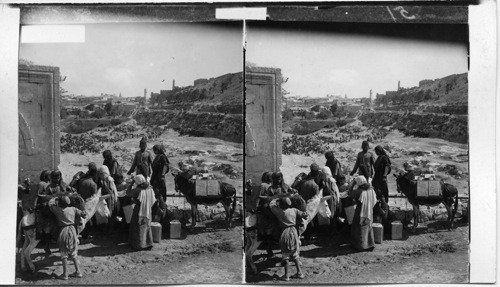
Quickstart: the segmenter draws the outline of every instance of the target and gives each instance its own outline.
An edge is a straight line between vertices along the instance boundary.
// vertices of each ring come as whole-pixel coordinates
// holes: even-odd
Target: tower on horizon
[[[373,93],[371,88],[369,93],[370,103],[372,102],[372,95]]]
[[[172,90],[174,90],[175,86],[175,79],[173,79],[172,86]]]
[[[147,100],[147,88],[145,88],[144,91],[144,103],[146,106]]]
[[[398,89],[397,89],[399,92],[400,88],[400,80],[398,80]]]

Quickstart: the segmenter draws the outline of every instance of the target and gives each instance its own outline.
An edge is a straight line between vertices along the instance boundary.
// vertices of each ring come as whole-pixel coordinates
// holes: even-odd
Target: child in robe
[[[75,272],[70,275],[73,277],[81,278],[82,274],[79,269],[79,264],[77,259],[78,245],[79,244],[78,237],[75,226],[76,216],[85,217],[86,213],[74,207],[70,206],[70,200],[68,196],[61,197],[54,197],[49,202],[49,209],[55,214],[60,231],[57,242],[60,250],[62,263],[63,263],[63,274],[58,277],[61,279],[68,280],[67,263],[68,258],[73,260],[75,267]]]
[[[305,277],[301,271],[299,259],[300,246],[300,242],[297,230],[296,228],[297,218],[308,218],[307,212],[303,212],[295,208],[291,207],[291,200],[287,196],[279,199],[271,201],[270,206],[273,213],[277,218],[281,228],[283,229],[280,239],[280,246],[282,253],[283,260],[282,264],[285,269],[284,281],[290,281],[289,270],[289,261],[294,260],[298,272],[292,277],[301,279]]]

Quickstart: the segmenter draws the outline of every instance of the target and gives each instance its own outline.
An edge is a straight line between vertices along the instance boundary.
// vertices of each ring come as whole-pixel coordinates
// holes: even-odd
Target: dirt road
[[[325,231],[318,233],[308,241],[304,241],[300,253],[305,279],[291,279],[290,284],[325,283],[335,284],[356,283],[468,283],[468,241],[469,227],[463,224],[451,231],[443,229],[441,223],[429,223],[429,228],[436,229],[420,228],[414,233],[407,232],[403,240],[384,240],[382,244],[377,244],[374,250],[370,252],[357,252],[350,248],[348,233]],[[275,256],[266,261],[266,251],[258,250],[254,256],[257,267],[260,272],[257,276],[247,273],[246,280],[250,283],[268,284],[273,283],[286,283],[280,279],[284,274],[284,269],[280,265],[280,255],[279,246],[274,248]],[[295,268],[292,263],[291,274],[295,274]]]
[[[162,239],[161,243],[156,243],[151,251],[135,251],[129,248],[127,241],[127,232],[110,234],[99,233],[91,240],[82,240],[79,249],[79,257],[82,270],[84,274],[83,279],[71,278],[67,281],[60,280],[55,278],[62,273],[62,265],[58,257],[57,244],[51,244],[53,255],[44,259],[42,248],[36,248],[32,257],[38,271],[34,275],[22,273],[16,269],[16,284],[31,285],[76,284],[168,284],[225,283],[237,284],[242,282],[242,226],[227,231],[220,222],[211,221],[200,225],[193,232],[183,231],[183,237],[179,239]],[[69,272],[74,272],[74,267],[70,263]],[[19,256],[17,260],[19,267]]]

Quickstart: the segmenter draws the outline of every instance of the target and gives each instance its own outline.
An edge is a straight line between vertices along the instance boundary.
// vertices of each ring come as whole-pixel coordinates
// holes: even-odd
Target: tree
[[[321,107],[320,105],[317,105],[313,106],[310,110],[314,112],[320,112],[321,108]]]
[[[306,111],[302,109],[301,109],[296,112],[297,116],[302,117],[300,118],[304,119],[306,115]]]
[[[113,107],[112,102],[109,102],[105,104],[104,109],[107,114],[110,115],[112,108]]]
[[[78,117],[83,119],[85,118],[89,118],[90,114],[89,111],[85,110],[86,111],[79,111]]]
[[[332,113],[328,110],[324,109],[322,110],[321,110],[317,116],[318,119],[322,119],[324,120],[332,117]]]
[[[62,106],[60,108],[60,118],[63,119],[67,118],[68,112],[66,108]]]
[[[95,104],[90,104],[86,106],[85,105],[85,109],[89,111],[94,111],[95,107]]]
[[[336,103],[332,104],[330,107],[330,111],[332,114],[332,116],[335,116],[337,112],[338,108],[338,104]]]
[[[292,120],[294,116],[294,114],[292,110],[290,109],[285,109],[282,114],[282,117],[284,121]]]
[[[98,108],[92,113],[92,117],[97,118],[101,118],[105,116],[106,114],[104,110],[105,109],[99,108]]]
[[[305,114],[305,118],[306,120],[310,120],[314,118],[314,113],[310,111],[306,111]]]

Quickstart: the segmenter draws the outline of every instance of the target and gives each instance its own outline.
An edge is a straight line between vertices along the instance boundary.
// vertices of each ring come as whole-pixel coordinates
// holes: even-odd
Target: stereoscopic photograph
[[[468,28],[467,24],[351,23],[285,22],[273,23],[247,22],[245,88],[245,143],[246,205],[245,278],[248,283],[268,284],[289,282],[295,284],[467,283],[469,279],[469,233]],[[405,11],[404,16],[411,17],[411,11]]]
[[[476,17],[493,5],[472,4],[384,6],[318,3],[292,6],[263,3],[262,7],[242,8],[234,4],[40,5],[0,5],[0,21],[7,15],[16,35],[14,56],[0,75],[0,91],[6,94],[1,138],[5,173],[0,174],[5,189],[18,191],[5,201],[13,242],[5,242],[4,261],[12,268],[6,281],[19,285],[125,285],[218,284],[245,285],[454,284],[494,282],[495,253],[488,254],[495,229],[492,225],[495,208],[485,204],[495,200],[491,139],[487,133],[495,125],[482,119],[491,119],[493,81],[491,44]],[[0,58],[4,60],[4,48],[0,45]],[[482,270],[478,257],[488,265]]]
[[[16,284],[159,284],[242,283],[243,138],[243,90],[242,23],[141,23],[116,23],[87,23],[69,27],[77,41],[43,42],[43,35],[51,36],[47,26],[21,26],[18,109],[19,121],[19,171],[17,231]],[[76,18],[90,16],[75,8],[72,15]],[[31,41],[33,34],[42,35],[36,41]],[[58,31],[60,25],[49,27]]]

